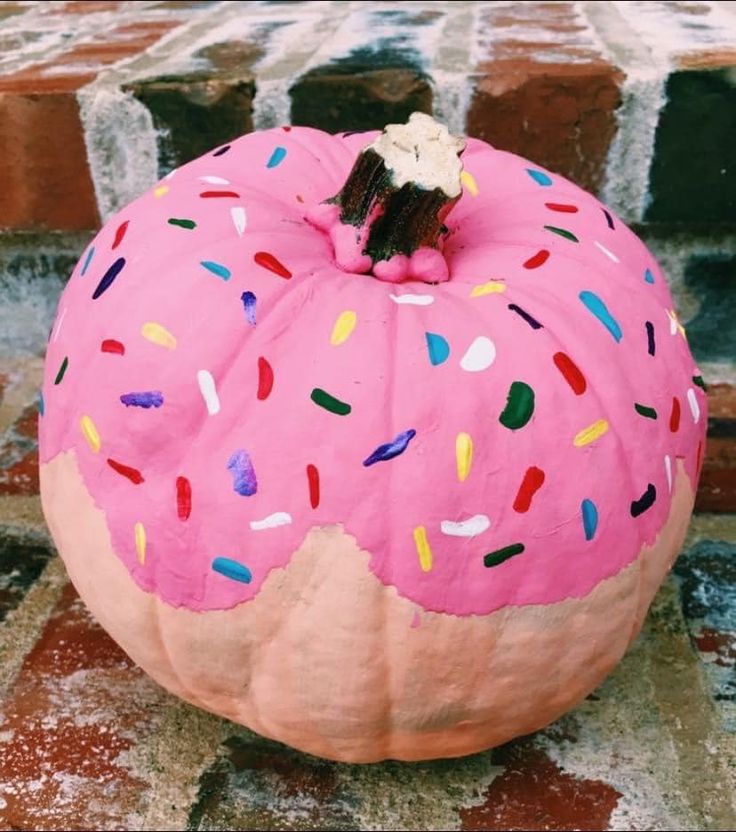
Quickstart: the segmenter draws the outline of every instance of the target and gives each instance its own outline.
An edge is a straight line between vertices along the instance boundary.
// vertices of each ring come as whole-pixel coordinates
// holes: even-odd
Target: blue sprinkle
[[[646,282],[650,284],[654,284],[655,283],[655,279],[653,274],[649,268],[648,267],[645,271],[644,278]]]
[[[38,406],[39,414],[44,417],[45,411],[45,403],[43,393],[39,391]]]
[[[250,291],[245,291],[241,296],[246,317],[249,323],[254,326],[256,325],[256,297],[254,293]]]
[[[226,577],[239,582],[250,583],[252,579],[252,572],[245,566],[232,559],[223,557],[216,557],[212,562],[212,569]]]
[[[162,393],[159,391],[147,391],[143,392],[133,392],[121,395],[120,400],[126,407],[133,406],[145,408],[147,409],[152,407],[157,408],[163,404],[164,400]]]
[[[274,150],[266,165],[267,168],[274,168],[280,164],[286,156],[287,152],[285,148],[281,146],[277,146]]]
[[[88,252],[81,271],[80,276],[84,276],[95,254],[95,249],[93,245]]]
[[[598,523],[598,512],[594,503],[588,499],[583,499],[581,506],[582,518],[585,537],[586,541],[592,540],[596,531]]]
[[[232,454],[226,466],[233,476],[233,487],[236,492],[242,496],[251,496],[257,492],[257,480],[250,456],[245,450],[237,450]]]
[[[390,460],[404,452],[412,438],[416,435],[416,431],[412,428],[399,434],[390,442],[382,445],[375,449],[371,455],[363,462],[364,467],[368,467],[378,462]]]
[[[586,307],[606,328],[618,343],[622,337],[622,331],[618,322],[614,319],[601,299],[595,294],[589,291],[582,291],[579,296],[580,299]]]
[[[93,293],[92,299],[98,299],[110,286],[114,281],[125,265],[126,261],[121,257],[116,260],[109,268],[100,281]]]
[[[438,334],[427,332],[425,334],[430,362],[435,366],[442,364],[448,359],[450,352],[449,344],[445,338]]]
[[[230,279],[231,275],[231,271],[226,267],[221,264],[211,261],[201,261],[200,265],[212,273],[226,281]]]
[[[526,171],[531,178],[540,185],[546,187],[552,185],[552,179],[548,175],[541,171],[532,169],[526,169]]]

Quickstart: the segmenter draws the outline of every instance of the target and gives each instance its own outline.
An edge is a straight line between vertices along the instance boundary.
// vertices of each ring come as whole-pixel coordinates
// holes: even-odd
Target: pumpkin
[[[706,416],[704,392],[662,273],[642,242],[600,201],[561,177],[481,141],[456,139],[426,115],[378,133],[334,135],[296,126],[251,133],[174,171],[106,224],[80,259],[63,294],[48,346],[40,427],[42,498],[47,521],[72,580],[95,617],[133,659],[169,692],[303,751],[346,762],[462,756],[546,726],[594,689],[625,653],[684,538],[701,462]]]

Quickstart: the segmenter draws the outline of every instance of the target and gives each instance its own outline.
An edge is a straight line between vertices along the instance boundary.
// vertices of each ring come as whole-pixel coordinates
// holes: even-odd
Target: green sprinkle
[[[519,381],[513,381],[510,387],[505,408],[498,419],[503,426],[511,430],[516,430],[525,426],[533,415],[534,409],[535,395],[533,389],[526,383]]]
[[[65,374],[68,367],[69,362],[68,357],[65,356],[57,373],[54,383],[56,385],[60,384],[63,379]]]
[[[352,409],[350,405],[339,400],[320,388],[314,388],[311,394],[312,401],[319,406],[331,412],[341,416],[348,415]]]
[[[526,547],[520,543],[516,543],[494,551],[484,556],[484,563],[485,567],[494,567],[515,556],[524,552]]]
[[[644,417],[656,420],[657,418],[657,413],[654,408],[637,403],[635,403],[634,406],[637,413]]]
[[[579,242],[578,238],[571,232],[565,229],[549,225],[545,225],[544,228],[549,231],[558,235],[573,242]]]
[[[707,391],[706,383],[701,375],[692,376],[692,380],[694,384],[700,387],[705,391]]]
[[[196,228],[197,223],[193,220],[181,218],[169,218],[168,221],[169,224],[190,230]]]

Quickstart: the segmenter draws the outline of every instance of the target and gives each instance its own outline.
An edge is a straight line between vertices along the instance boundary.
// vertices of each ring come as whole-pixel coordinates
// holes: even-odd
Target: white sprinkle
[[[68,308],[64,307],[60,313],[58,322],[55,328],[53,339],[54,343],[58,339]]]
[[[671,493],[672,489],[672,468],[671,459],[669,455],[665,455],[664,460],[665,468],[667,479],[669,492]]]
[[[264,530],[290,524],[292,523],[292,519],[291,515],[285,512],[276,512],[260,520],[250,521],[250,528],[254,531]]]
[[[474,537],[486,531],[491,525],[490,520],[486,515],[478,514],[466,520],[457,522],[447,520],[441,521],[441,532],[447,535],[462,537]]]
[[[434,300],[434,297],[430,295],[414,295],[410,294],[400,295],[395,295],[391,294],[390,296],[393,301],[398,304],[425,306],[432,304]]]
[[[491,340],[484,336],[479,336],[472,343],[461,360],[460,363],[461,368],[469,372],[476,372],[484,370],[491,366],[495,360],[496,354],[495,346]]]
[[[676,317],[671,311],[667,310],[668,315],[670,323],[670,332],[673,336],[677,334],[678,330]]]
[[[230,184],[229,180],[216,176],[201,176],[200,180],[210,184],[229,185]]]
[[[618,257],[599,242],[594,240],[594,243],[599,249],[601,251],[614,262],[618,263],[620,262]]]
[[[231,209],[231,215],[233,223],[239,236],[242,236],[247,224],[247,218],[244,206],[236,206]]]
[[[693,418],[694,422],[697,424],[700,418],[700,409],[695,392],[693,388],[689,388],[687,392],[687,398]]]
[[[164,178],[164,180],[172,180],[175,175],[178,169],[175,168],[167,174]]]
[[[209,415],[216,415],[220,410],[220,403],[216,388],[214,379],[210,372],[206,370],[199,370],[197,373],[197,378],[200,390],[206,405]]]

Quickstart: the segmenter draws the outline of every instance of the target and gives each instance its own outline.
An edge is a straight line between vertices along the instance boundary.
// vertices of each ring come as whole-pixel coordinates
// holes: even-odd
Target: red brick
[[[709,436],[706,444],[704,461],[696,501],[696,510],[713,512],[736,511],[736,387],[728,384],[712,384],[708,389],[709,421]]]

